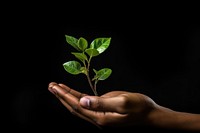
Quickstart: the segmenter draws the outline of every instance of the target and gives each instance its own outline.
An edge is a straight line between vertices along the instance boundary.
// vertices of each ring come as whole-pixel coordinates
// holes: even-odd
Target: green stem
[[[94,87],[95,95],[98,96],[97,90],[96,87],[98,80],[95,80]]]

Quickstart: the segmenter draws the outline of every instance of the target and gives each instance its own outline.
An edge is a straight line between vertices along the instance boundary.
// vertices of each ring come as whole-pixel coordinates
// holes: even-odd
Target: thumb
[[[80,104],[81,106],[90,110],[98,111],[115,112],[122,113],[122,108],[121,104],[122,105],[124,100],[120,97],[116,97],[106,98],[94,96],[85,96],[80,99]]]

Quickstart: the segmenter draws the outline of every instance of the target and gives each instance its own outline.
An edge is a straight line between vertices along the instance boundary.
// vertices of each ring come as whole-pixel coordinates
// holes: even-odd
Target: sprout
[[[111,74],[112,72],[113,71],[109,68],[103,68],[99,70],[97,70],[93,68],[94,76],[92,79],[90,76],[90,68],[91,60],[92,58],[97,56],[104,52],[109,46],[110,44],[111,38],[97,38],[93,40],[89,45],[88,42],[85,38],[81,37],[78,39],[72,36],[66,35],[65,34],[66,42],[69,44],[78,51],[76,52],[70,52],[80,61],[70,61],[63,63],[63,66],[66,71],[71,74],[76,75],[80,74],[82,73],[86,75],[89,85],[93,92],[96,96],[98,95],[97,90],[97,85],[98,81],[107,79]]]

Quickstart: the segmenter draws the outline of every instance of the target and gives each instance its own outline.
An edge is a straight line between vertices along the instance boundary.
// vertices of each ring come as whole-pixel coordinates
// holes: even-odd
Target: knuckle
[[[121,98],[121,103],[120,101],[119,106],[116,107],[117,111],[121,113],[128,113],[126,112],[130,109],[131,105],[128,95],[122,95]]]
[[[101,101],[98,99],[96,100],[95,101],[93,105],[94,108],[98,109],[102,109],[103,108],[102,105]]]
[[[125,108],[130,107],[130,103],[128,95],[125,94],[121,96],[121,102],[122,100],[121,105],[121,106]]]

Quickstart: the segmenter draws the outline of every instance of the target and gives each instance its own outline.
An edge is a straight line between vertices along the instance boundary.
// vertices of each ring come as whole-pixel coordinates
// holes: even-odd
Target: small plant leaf
[[[82,73],[85,73],[83,74],[87,75],[87,69],[85,67],[81,67],[81,69],[80,69]]]
[[[104,69],[100,69],[100,70],[96,72],[96,74],[93,79],[93,80],[97,79],[98,80],[105,80],[106,79],[111,75],[112,71],[111,69],[107,68],[102,68]]]
[[[93,69],[93,70],[95,73],[96,74],[97,74],[97,70]]]
[[[92,82],[93,81],[98,79],[97,72],[99,72],[95,69],[93,69],[93,70],[95,74],[96,75],[92,78]]]
[[[79,47],[78,46],[78,39],[74,37],[67,35],[65,35],[66,40],[68,44],[69,44],[76,49],[76,50],[81,51]]]
[[[88,60],[87,56],[83,53],[72,52],[73,55],[76,55],[74,56],[80,60],[80,61],[85,62],[83,61]]]
[[[93,57],[99,55],[99,53],[96,49],[90,48],[89,48],[84,51],[91,57]]]
[[[69,61],[63,64],[65,70],[69,73],[75,75],[79,74],[83,72],[81,65],[78,61]]]
[[[99,53],[101,53],[105,51],[108,47],[110,44],[111,38],[95,38],[97,39],[93,40],[90,46],[90,48],[96,49]]]
[[[78,47],[83,53],[84,51],[88,46],[88,44],[87,40],[82,37],[80,37],[78,41]]]

